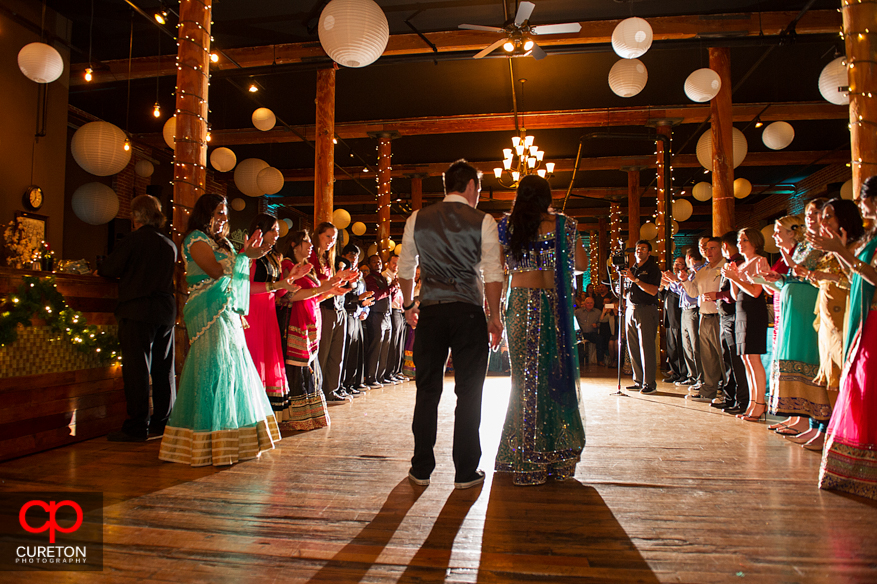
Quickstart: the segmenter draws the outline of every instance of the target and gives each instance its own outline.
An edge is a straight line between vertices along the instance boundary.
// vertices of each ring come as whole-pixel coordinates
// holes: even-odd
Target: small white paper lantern
[[[229,172],[236,166],[236,156],[233,151],[225,147],[220,147],[213,150],[210,156],[210,162],[214,169],[220,172]]]
[[[378,59],[386,48],[389,36],[389,26],[385,14],[373,0],[332,0],[322,11],[318,25],[318,35],[322,47],[333,60],[343,66],[354,68],[365,67]]]
[[[63,58],[55,48],[43,42],[33,42],[23,47],[18,54],[18,65],[23,74],[34,82],[41,83],[50,83],[58,79],[63,72],[64,66]]]
[[[837,105],[845,105],[849,104],[849,94],[838,89],[841,87],[848,87],[849,85],[846,57],[839,57],[824,67],[819,77],[818,84],[819,90],[822,96],[828,101]]]
[[[284,179],[283,174],[279,169],[269,166],[259,171],[257,178],[257,184],[260,191],[264,194],[272,195],[277,193],[284,187]]]
[[[770,223],[764,227],[760,230],[765,241],[764,251],[768,253],[778,253],[779,249],[773,237],[774,233],[774,223]]]
[[[91,182],[83,185],[76,189],[73,195],[71,203],[75,215],[84,222],[93,225],[99,225],[104,224],[115,218],[119,210],[119,199],[113,189],[103,183]]]
[[[231,202],[231,206],[233,210],[237,211],[241,211],[245,209],[246,205],[245,201],[241,198],[234,198]]]
[[[262,131],[269,131],[276,125],[276,116],[270,109],[262,107],[255,110],[252,115],[252,124],[258,129]]]
[[[356,222],[351,226],[351,231],[357,236],[361,236],[365,234],[366,230],[366,225],[362,222]]]
[[[641,226],[640,231],[640,239],[651,240],[655,239],[658,235],[658,231],[657,227],[654,223],[648,222]]]
[[[647,52],[651,45],[653,37],[652,29],[648,22],[642,18],[632,17],[622,21],[615,27],[611,39],[611,43],[614,50],[620,57],[627,59],[632,59],[640,57]]]
[[[752,185],[750,181],[746,179],[741,177],[734,180],[733,186],[734,194],[735,198],[741,199],[747,197],[751,193],[752,189]]]
[[[842,199],[852,200],[854,199],[853,186],[853,182],[851,178],[842,184],[840,191],[840,195]]]
[[[289,218],[285,218],[281,221],[284,222],[286,224],[289,229],[291,229],[293,226],[293,221]]]
[[[676,199],[672,205],[672,213],[675,220],[681,221],[685,221],[689,219],[693,212],[693,207],[690,201],[686,199]]]
[[[706,102],[711,100],[717,95],[721,88],[721,80],[718,73],[709,68],[703,68],[694,71],[689,75],[684,84],[684,92],[692,101],[699,102]]]
[[[712,170],[713,155],[712,148],[712,131],[708,129],[699,139],[696,148],[696,155],[698,160],[703,167],[708,170]],[[733,168],[738,167],[743,161],[748,153],[748,143],[743,132],[736,128],[732,128],[732,136]]]
[[[773,150],[780,150],[785,148],[790,145],[794,138],[795,133],[793,127],[785,121],[777,121],[767,126],[762,135],[763,144]]]
[[[339,229],[344,229],[350,225],[351,219],[349,212],[343,209],[336,209],[333,213],[332,218],[332,222],[335,227]]]
[[[165,123],[162,131],[164,140],[167,146],[173,150],[175,146],[176,120],[175,116],[168,119]]]
[[[154,165],[148,160],[139,160],[135,165],[134,170],[136,175],[143,177],[150,177],[154,172]]]
[[[692,194],[695,199],[699,201],[706,201],[712,198],[712,187],[710,183],[704,182],[700,182],[695,184],[692,190]]]
[[[641,61],[637,59],[622,59],[615,63],[611,69],[608,76],[608,80],[610,88],[616,95],[626,98],[632,97],[640,93],[647,83],[648,77],[647,69]]]
[[[258,197],[265,194],[260,188],[257,180],[260,172],[264,169],[269,167],[268,163],[260,159],[254,158],[250,158],[244,160],[237,164],[234,173],[234,182],[239,191],[245,195],[253,197]]]
[[[124,150],[124,144],[127,136],[120,128],[108,122],[98,121],[86,123],[75,132],[71,141],[71,153],[78,164],[89,173],[99,176],[108,176],[118,173],[127,166],[131,158],[131,150]]]

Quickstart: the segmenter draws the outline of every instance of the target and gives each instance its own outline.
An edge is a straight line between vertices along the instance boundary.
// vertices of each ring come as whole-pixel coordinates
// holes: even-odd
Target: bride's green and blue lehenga
[[[183,247],[189,296],[183,314],[191,345],[180,378],[178,395],[164,433],[159,456],[161,460],[189,464],[193,466],[224,465],[258,457],[261,451],[273,448],[280,435],[272,409],[246,344],[241,318],[248,311],[250,259],[242,254],[237,255],[218,246],[214,240],[200,231],[193,231],[184,240]],[[215,280],[202,271],[192,259],[190,252],[191,244],[201,240],[212,246],[216,260],[224,267],[224,274]]]
[[[505,252],[509,272],[551,269],[555,270],[555,289],[510,288],[505,319],[511,365],[511,395],[495,464],[495,471],[512,473],[516,485],[538,485],[546,482],[549,477],[562,480],[573,476],[585,444],[584,413],[579,387],[578,359],[573,319],[573,288],[575,247],[578,234],[575,220],[557,213],[555,231],[533,241],[521,259],[514,258],[509,249],[509,218],[505,217],[499,224],[499,236]]]

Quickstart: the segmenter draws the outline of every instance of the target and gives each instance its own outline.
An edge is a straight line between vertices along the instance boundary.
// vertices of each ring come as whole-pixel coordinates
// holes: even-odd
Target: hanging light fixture
[[[162,25],[166,24],[168,15],[167,11],[162,10],[154,12],[154,17],[157,22]]]
[[[153,116],[158,119],[161,115],[161,108],[159,102],[156,101],[154,105],[153,112]]]
[[[523,124],[523,115],[522,113],[519,135],[511,137],[512,148],[503,148],[503,166],[494,168],[494,174],[500,185],[506,188],[516,188],[523,177],[532,174],[545,178],[553,174],[555,165],[551,162],[546,162],[543,167],[544,152],[535,143],[535,136],[526,134],[526,129]],[[521,103],[523,103],[523,85],[527,79],[519,79],[522,87],[521,96]]]
[[[757,116],[755,120],[754,128],[760,128],[763,126],[763,122],[759,119],[761,118]]]
[[[85,81],[88,82],[92,81],[93,77],[93,68],[89,67],[85,69],[84,76]]]

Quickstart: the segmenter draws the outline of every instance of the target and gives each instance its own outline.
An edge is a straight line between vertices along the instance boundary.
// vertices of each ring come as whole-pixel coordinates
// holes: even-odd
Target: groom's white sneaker
[[[480,469],[476,471],[474,479],[464,482],[455,482],[454,485],[455,489],[467,489],[479,485],[483,483],[485,479],[485,472]]]
[[[409,469],[408,475],[409,481],[416,485],[425,487],[430,485],[430,478],[421,479],[414,476]],[[483,481],[483,476],[482,479]]]

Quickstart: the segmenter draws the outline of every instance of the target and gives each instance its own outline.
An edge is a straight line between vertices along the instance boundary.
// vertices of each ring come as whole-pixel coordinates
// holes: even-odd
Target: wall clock
[[[36,185],[32,185],[27,188],[23,196],[23,204],[25,208],[34,211],[39,210],[43,203],[44,199],[43,193],[40,187]]]

